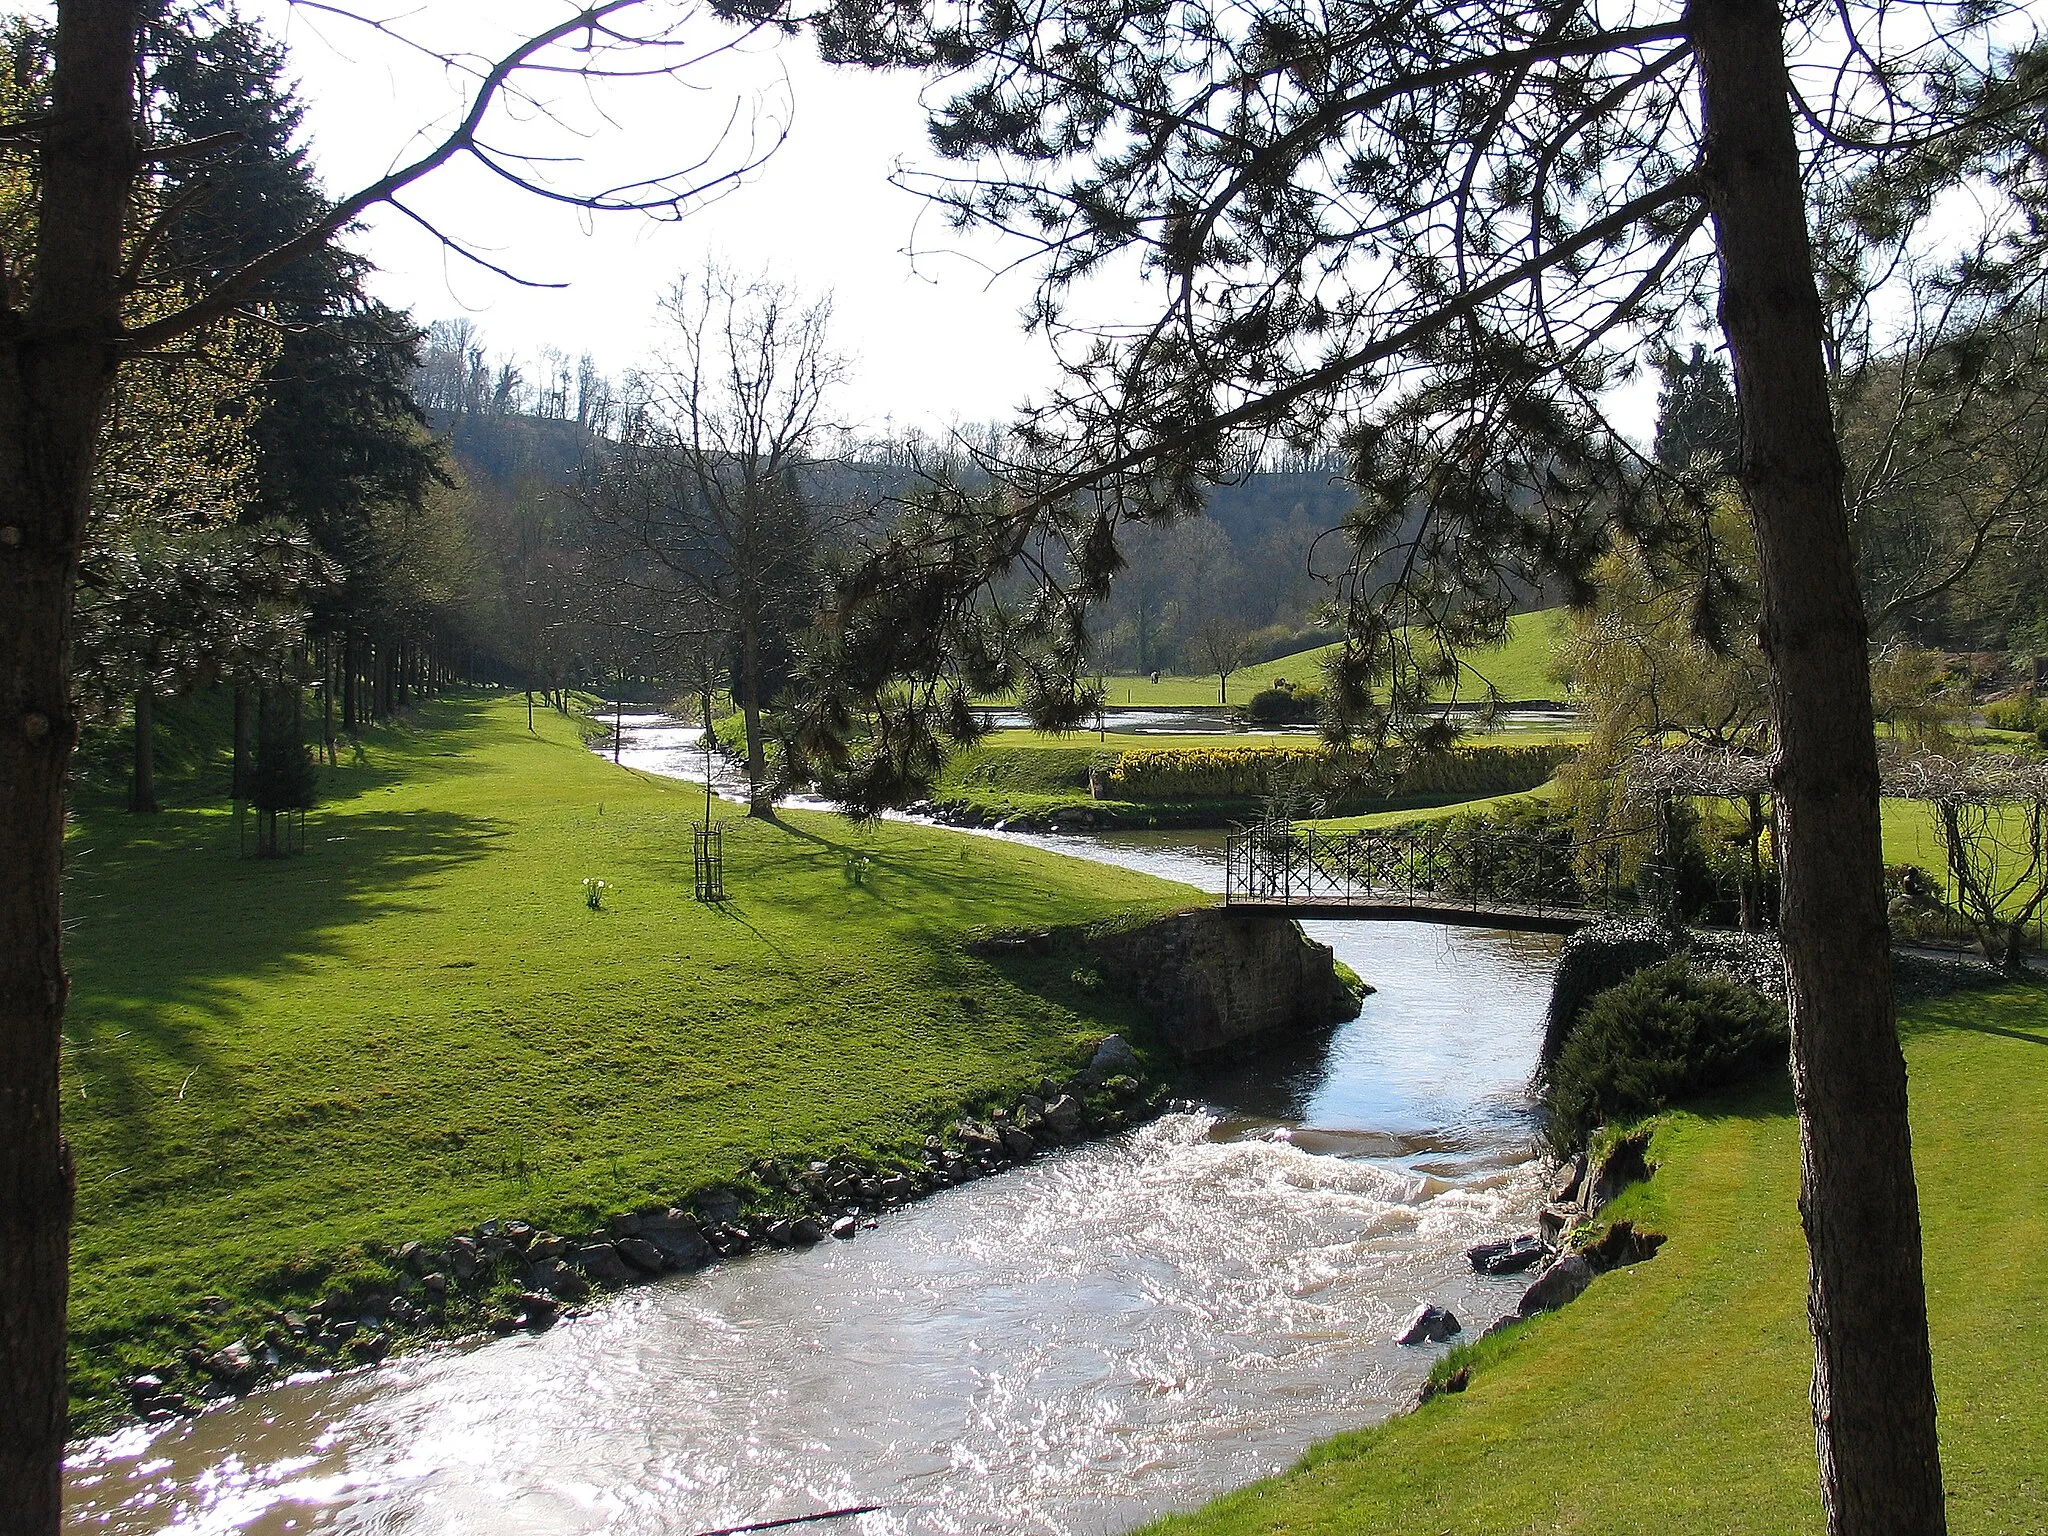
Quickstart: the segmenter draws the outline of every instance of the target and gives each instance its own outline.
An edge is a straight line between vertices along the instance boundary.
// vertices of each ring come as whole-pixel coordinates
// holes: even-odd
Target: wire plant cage
[[[238,857],[275,858],[302,855],[306,848],[306,809],[298,806],[269,812],[238,799],[235,803],[234,820]]]
[[[695,899],[700,902],[721,902],[725,900],[723,877],[723,826],[708,822],[692,822],[695,887]]]

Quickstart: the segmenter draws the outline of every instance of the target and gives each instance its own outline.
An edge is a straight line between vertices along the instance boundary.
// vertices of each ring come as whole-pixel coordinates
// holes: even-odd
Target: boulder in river
[[[712,1247],[693,1222],[678,1212],[671,1212],[667,1220],[643,1222],[641,1238],[657,1250],[669,1268],[695,1268],[709,1262],[713,1255]]]
[[[1079,1135],[1082,1127],[1083,1112],[1081,1104],[1070,1095],[1061,1094],[1048,1104],[1043,1113],[1044,1126],[1058,1141],[1070,1141]]]
[[[1020,1162],[1027,1161],[1036,1154],[1037,1146],[1035,1139],[1027,1132],[1014,1126],[1003,1128],[1002,1137],[1003,1150],[1011,1157]]]
[[[658,1275],[668,1267],[662,1252],[654,1243],[642,1236],[621,1237],[614,1245],[618,1253],[628,1264],[649,1275]]]
[[[1395,1336],[1395,1342],[1404,1345],[1442,1342],[1463,1330],[1457,1317],[1447,1309],[1431,1304],[1423,1304]]]
[[[841,1216],[832,1223],[831,1236],[836,1239],[850,1240],[855,1236],[857,1224],[853,1216]]]
[[[964,1120],[956,1127],[955,1134],[968,1156],[977,1157],[1001,1154],[1004,1148],[1000,1133],[990,1125]]]
[[[1479,1244],[1467,1250],[1467,1256],[1475,1271],[1490,1275],[1501,1275],[1519,1273],[1531,1268],[1546,1257],[1548,1251],[1541,1238],[1534,1234],[1523,1234],[1515,1237]]]
[[[1524,1294],[1517,1308],[1518,1315],[1525,1318],[1562,1307],[1582,1294],[1594,1278],[1593,1267],[1583,1255],[1573,1252],[1564,1254],[1550,1264]]]
[[[704,1221],[713,1225],[723,1225],[736,1220],[740,1214],[741,1202],[737,1196],[729,1191],[711,1191],[698,1196],[694,1202],[697,1211]],[[822,1172],[824,1164],[813,1166]]]
[[[531,1263],[526,1275],[526,1282],[530,1290],[546,1292],[561,1300],[574,1302],[588,1294],[589,1285],[580,1273],[558,1258],[548,1258]]]
[[[636,1276],[621,1257],[615,1245],[608,1243],[589,1243],[578,1250],[574,1257],[575,1265],[594,1283],[610,1286],[629,1284]]]

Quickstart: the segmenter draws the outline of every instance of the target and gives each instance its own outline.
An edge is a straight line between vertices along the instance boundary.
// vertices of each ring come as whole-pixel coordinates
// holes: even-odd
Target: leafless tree
[[[1228,617],[1218,616],[1205,621],[1198,632],[1197,640],[1209,668],[1219,678],[1219,703],[1228,704],[1227,685],[1229,676],[1243,664],[1247,648],[1248,637],[1243,625]]]
[[[2010,975],[2023,973],[2025,929],[2048,902],[2048,764],[2017,756],[1923,750],[1892,755],[1884,762],[1886,790],[1896,796],[1931,803],[1941,828],[1953,902],[1960,915],[1976,931],[1987,955]]]
[[[455,124],[377,180],[337,200],[305,228],[167,310],[130,303],[139,273],[190,203],[175,200],[146,218],[145,183],[166,165],[203,160],[226,142],[154,142],[137,108],[138,44],[146,0],[58,0],[45,107],[0,127],[0,152],[34,161],[32,251],[0,273],[0,872],[0,1318],[0,1528],[15,1536],[53,1536],[58,1529],[66,1405],[64,1351],[73,1173],[60,1125],[59,1053],[65,996],[60,895],[64,785],[79,726],[70,686],[73,600],[101,423],[118,369],[251,305],[265,279],[319,248],[373,207],[387,204],[427,227],[461,259],[504,270],[438,229],[408,195],[424,178],[460,160],[536,198],[581,209],[675,218],[732,184],[773,145],[748,141],[745,113],[736,109],[729,138],[628,183],[574,183],[576,162],[542,154],[522,132],[576,129],[564,120],[564,93],[681,81],[757,27],[720,22],[709,9],[657,0],[601,0],[561,7],[560,20],[494,58],[442,53],[439,62],[468,92]],[[393,22],[325,0],[296,0],[301,10],[373,28],[389,46],[429,51]]]
[[[768,278],[744,280],[714,266],[694,282],[680,282],[662,307],[672,343],[661,369],[641,378],[618,441],[599,443],[580,494],[608,563],[625,583],[670,599],[731,642],[733,693],[745,722],[750,815],[772,816],[773,802],[762,713],[771,696],[772,647],[809,620],[818,589],[817,548],[834,520],[817,502],[811,474],[836,432],[824,414],[829,396],[845,375],[844,363],[829,347],[830,299],[807,300]]]

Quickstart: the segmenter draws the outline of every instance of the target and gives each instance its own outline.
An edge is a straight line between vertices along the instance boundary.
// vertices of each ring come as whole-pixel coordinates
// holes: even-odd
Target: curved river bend
[[[1395,1325],[1423,1299],[1448,1304],[1473,1332],[1515,1305],[1521,1281],[1475,1277],[1461,1254],[1473,1240],[1527,1226],[1539,1198],[1524,1098],[1557,940],[1413,925],[1322,923],[1309,929],[1379,988],[1357,1020],[1320,1039],[1205,1080],[1201,1114],[1180,1114],[886,1215],[853,1243],[748,1258],[608,1298],[548,1334],[422,1352],[370,1371],[283,1385],[171,1427],[133,1430],[73,1447],[70,1532],[333,1532],[399,1536],[668,1536],[864,1503],[886,1507],[821,1531],[1111,1533],[1286,1466],[1311,1440],[1385,1416],[1410,1398],[1436,1352],[1389,1343]],[[1043,845],[1213,887],[1215,840],[1183,833],[1029,839]],[[628,716],[627,761],[676,773],[695,732]]]

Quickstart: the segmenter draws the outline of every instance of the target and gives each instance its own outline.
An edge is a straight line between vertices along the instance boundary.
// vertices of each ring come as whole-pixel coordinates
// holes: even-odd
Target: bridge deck
[[[1607,914],[1579,908],[1548,908],[1494,904],[1468,904],[1429,898],[1403,900],[1380,897],[1365,898],[1280,900],[1234,897],[1226,900],[1224,910],[1249,916],[1286,916],[1307,920],[1330,919],[1361,921],[1409,921],[1510,930],[1568,934],[1599,919]]]

